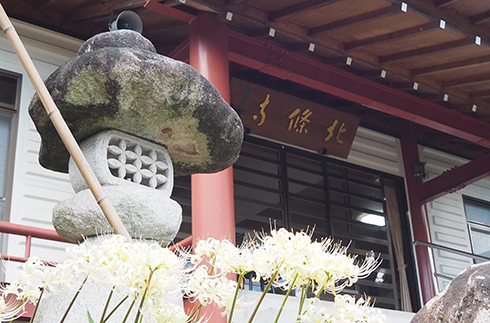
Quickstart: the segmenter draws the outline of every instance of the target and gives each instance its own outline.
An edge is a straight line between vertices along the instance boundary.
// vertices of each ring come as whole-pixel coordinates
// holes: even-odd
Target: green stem
[[[310,282],[312,281],[308,280],[307,284],[302,290],[300,300],[300,304],[299,308],[298,315],[301,315],[302,313],[302,309],[304,305],[305,301],[306,300],[308,291],[310,284]]]
[[[41,290],[40,296],[35,307],[33,314],[29,322],[30,323],[32,323],[33,322],[37,312],[39,305],[45,289],[43,287]]]
[[[194,309],[188,318],[187,322],[189,323],[192,322],[193,317],[198,317],[200,314],[202,308],[202,304],[201,304],[196,308]]]
[[[286,294],[279,310],[275,320],[274,323],[277,323],[279,319],[280,315],[281,315],[284,308],[286,302],[290,294],[297,279],[299,275],[300,274],[296,274],[296,275],[291,284]]]
[[[114,286],[113,286],[109,295],[106,303],[102,314],[100,319],[100,323],[102,323],[104,322],[104,318],[106,313],[112,296],[114,291]]]
[[[68,313],[79,295],[82,289],[87,281],[89,276],[87,275],[81,284],[79,289],[77,291],[70,303],[65,312],[61,320],[60,319],[60,323],[63,323],[66,318],[68,314]]]
[[[233,322],[232,321],[232,318],[235,307],[236,302],[238,293],[240,288],[241,279],[243,278],[243,274],[239,274],[238,280],[237,282],[237,286],[235,292],[234,297],[229,315],[228,322],[229,323]]]
[[[134,323],[138,323],[139,318],[141,314],[141,310],[143,306],[144,302],[146,298],[146,295],[148,291],[152,277],[154,273],[154,271],[150,271],[150,275],[149,275],[145,290],[142,296],[142,297],[138,310]]]
[[[102,322],[103,323],[105,323],[119,307],[130,297],[128,295],[124,297],[114,308]]]
[[[123,323],[125,323],[127,320],[134,305],[136,301],[136,297],[131,304],[122,322]]]
[[[248,323],[252,323],[253,320],[258,310],[258,309],[266,295],[276,277],[277,277],[279,271],[276,271],[270,279],[259,300],[255,307],[253,312],[248,322]]]

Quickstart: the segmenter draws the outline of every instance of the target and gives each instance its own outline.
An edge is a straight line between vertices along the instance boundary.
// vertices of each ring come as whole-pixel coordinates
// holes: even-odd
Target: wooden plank
[[[273,90],[251,83],[237,79],[232,79],[232,104],[239,113],[246,129],[253,134],[307,149],[318,151],[343,158],[347,158],[359,124],[360,118],[302,99],[277,91]]]
[[[279,19],[283,19],[288,17],[302,12],[331,4],[341,0],[308,0],[292,6],[273,12],[269,14],[269,20],[274,21]]]
[[[385,56],[379,58],[379,63],[381,64],[389,62],[401,60],[409,58],[411,59],[415,57],[424,55],[428,54],[432,54],[454,49],[466,46],[475,45],[474,39],[464,38],[464,39],[453,41],[435,45],[412,50],[406,51]]]
[[[490,90],[488,90],[484,91],[474,92],[470,94],[470,98],[474,99],[475,98],[483,98],[490,97]]]
[[[485,73],[487,74],[476,75],[472,75],[470,76],[457,79],[443,82],[442,85],[443,88],[447,88],[457,86],[486,82],[490,81],[490,73]]]
[[[441,8],[442,7],[446,7],[461,1],[462,0],[436,0],[435,3],[435,7]]]
[[[344,19],[319,26],[308,30],[308,36],[312,36],[327,31],[339,28],[353,24],[385,16],[399,12],[399,13],[403,13],[398,5],[394,5],[389,7],[376,10],[368,12],[355,16],[349,17]]]
[[[412,70],[412,75],[419,75],[445,71],[449,70],[454,69],[469,67],[481,64],[490,61],[490,55],[483,56],[456,61],[442,64],[425,67]]]
[[[431,22],[425,24],[412,27],[401,30],[380,35],[348,43],[344,45],[344,50],[349,50],[370,45],[378,44],[403,38],[426,32],[431,30],[439,28],[439,22]]]
[[[470,23],[474,25],[476,25],[484,23],[490,20],[490,10],[487,11],[474,16],[470,17]]]

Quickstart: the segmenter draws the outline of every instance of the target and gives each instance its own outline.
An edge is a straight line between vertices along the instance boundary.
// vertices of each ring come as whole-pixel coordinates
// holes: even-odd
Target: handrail
[[[6,255],[1,253],[1,258],[7,260],[18,262],[26,262],[30,255],[31,243],[32,238],[38,238],[47,240],[63,242],[72,244],[76,244],[76,242],[72,242],[58,235],[55,230],[46,229],[30,226],[2,221],[0,221],[0,233],[4,233],[25,236],[26,238],[26,243],[24,257]],[[182,240],[169,247],[173,251],[179,248],[187,248],[192,246],[192,235]]]
[[[25,236],[26,238],[25,250],[24,257],[1,254],[1,258],[6,260],[18,262],[26,262],[30,255],[31,246],[31,242],[32,238],[36,238],[54,241],[69,243],[73,244],[74,242],[69,241],[58,235],[55,230],[51,230],[18,224],[2,221],[0,221],[0,233],[4,233]]]
[[[192,235],[191,235],[174,244],[170,246],[169,247],[170,250],[174,252],[180,248],[184,248],[182,249],[188,248],[192,246]]]
[[[441,250],[446,251],[457,254],[463,256],[469,257],[476,260],[490,261],[490,258],[472,253],[467,252],[440,245],[423,241],[418,240],[413,242],[414,245],[418,245],[427,247]]]
[[[428,248],[440,250],[448,252],[457,255],[470,258],[474,260],[490,261],[490,258],[469,252],[463,251],[437,244],[431,243],[424,241],[417,240],[413,242],[413,246],[417,245]],[[434,283],[438,285],[439,283],[436,278],[444,279],[450,281],[456,277],[437,272],[436,266],[432,266],[432,274],[434,279]]]

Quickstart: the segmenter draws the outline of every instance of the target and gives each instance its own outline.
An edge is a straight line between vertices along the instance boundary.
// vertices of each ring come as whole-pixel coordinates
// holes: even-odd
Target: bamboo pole
[[[104,214],[116,233],[124,236],[131,242],[131,238],[119,216],[118,216],[114,207],[107,198],[99,182],[76,141],[59,111],[24,46],[0,2],[0,25],[2,29],[11,42],[18,56],[37,92],[45,108],[48,115],[66,147],[88,185]]]

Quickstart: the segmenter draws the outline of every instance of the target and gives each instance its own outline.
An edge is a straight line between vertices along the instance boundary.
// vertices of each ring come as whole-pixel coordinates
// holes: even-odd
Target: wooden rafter
[[[481,36],[484,39],[490,39],[490,31],[486,27],[471,24],[469,19],[461,19],[461,16],[450,10],[443,8],[444,6],[455,3],[461,0],[443,0],[445,3],[438,6],[434,5],[433,1],[423,0],[404,0],[408,5],[408,9],[416,13],[429,19],[438,21],[443,19],[449,27],[454,30],[471,38],[475,37],[477,35]],[[399,3],[401,0],[387,0],[393,3]]]
[[[435,7],[441,8],[439,7],[445,7],[456,3],[460,1],[461,0],[436,0],[435,3]]]
[[[490,61],[490,55],[483,56],[452,62],[436,65],[421,68],[412,70],[412,75],[419,75],[432,73],[436,72],[449,71],[447,70],[462,68],[474,66]]]
[[[392,5],[392,6],[379,9],[343,19],[326,24],[314,28],[308,29],[308,35],[311,36],[331,30],[347,26],[356,23],[364,22],[370,20],[398,13],[403,13],[398,5]]]
[[[36,8],[47,8],[63,0],[45,0],[43,1],[39,1],[33,6]]]
[[[379,44],[381,43],[412,36],[417,34],[417,35],[425,32],[439,28],[439,22],[430,22],[422,25],[412,27],[397,31],[376,36],[348,43],[345,44],[344,49],[349,50],[370,45]]]
[[[477,75],[473,75],[454,80],[444,81],[442,84],[443,88],[447,88],[457,86],[480,83],[485,82],[489,82],[490,80],[490,73],[486,73],[486,74]]]
[[[383,64],[384,63],[406,59],[424,55],[428,54],[432,54],[449,50],[452,50],[457,48],[471,45],[475,45],[474,39],[463,38],[463,39],[444,43],[425,47],[408,51],[406,51],[390,55],[384,56],[379,58],[379,63]]]
[[[487,11],[474,16],[470,17],[470,22],[474,25],[476,25],[484,23],[490,20],[490,10]]]
[[[269,20],[272,21],[286,18],[293,15],[303,12],[307,10],[310,10],[321,7],[340,1],[341,0],[309,0],[304,2],[270,13],[269,14]]]
[[[486,98],[490,97],[490,90],[486,90],[484,91],[474,92],[470,94],[470,98]]]

